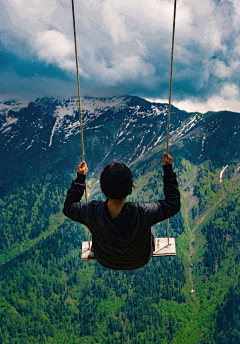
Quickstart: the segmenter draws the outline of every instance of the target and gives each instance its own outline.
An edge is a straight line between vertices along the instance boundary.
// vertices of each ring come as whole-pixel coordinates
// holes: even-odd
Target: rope
[[[74,4],[74,0],[72,0],[72,9],[73,27],[74,35],[75,49],[76,67],[77,75],[78,93],[79,112],[79,117],[81,134],[81,138],[82,156],[82,161],[84,161],[84,147],[83,134],[82,115],[81,107],[80,94],[80,90],[79,73],[78,60],[77,49],[76,30],[75,19]],[[90,237],[89,228],[88,231],[88,248],[90,251]],[[87,188],[85,185],[85,199],[87,203]]]
[[[79,115],[81,134],[82,157],[82,161],[84,161],[84,147],[83,136],[82,115],[81,111],[80,90],[79,73],[78,62],[77,49],[76,30],[75,21],[74,4],[74,0],[72,0],[72,9],[73,25],[74,35],[75,49],[76,67],[77,75],[78,93],[79,111]],[[177,0],[174,0],[174,11],[173,22],[172,43],[171,64],[170,81],[169,98],[168,115],[167,136],[167,143],[166,152],[168,155],[169,142],[170,120],[171,101],[172,85],[173,64],[174,46],[175,31],[176,13],[176,6]],[[170,245],[169,238],[169,219],[167,219],[168,237],[168,246]],[[88,230],[88,247],[90,251],[90,237],[89,228]],[[87,189],[85,186],[85,197],[87,203]]]
[[[166,152],[168,155],[169,141],[170,121],[171,100],[172,86],[173,65],[174,46],[175,32],[176,13],[176,6],[177,0],[174,0],[174,8],[173,23],[172,42],[171,62],[171,64],[170,80],[169,97],[169,101],[168,112],[168,116],[167,135],[167,141]],[[168,246],[170,246],[171,245],[169,241],[169,219],[167,219],[168,240]]]

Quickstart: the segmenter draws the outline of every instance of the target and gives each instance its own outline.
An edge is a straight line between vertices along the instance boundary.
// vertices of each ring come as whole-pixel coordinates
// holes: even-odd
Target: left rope
[[[77,47],[76,31],[75,18],[74,4],[74,0],[72,0],[72,9],[73,27],[74,35],[75,49],[76,67],[77,76],[78,94],[79,112],[80,127],[81,133],[81,138],[82,156],[82,161],[84,161],[84,147],[83,134],[82,115],[81,107],[80,92],[79,72],[78,62]],[[90,236],[89,229],[87,229],[88,231],[88,248],[90,251]],[[87,203],[87,188],[85,185],[85,199]]]

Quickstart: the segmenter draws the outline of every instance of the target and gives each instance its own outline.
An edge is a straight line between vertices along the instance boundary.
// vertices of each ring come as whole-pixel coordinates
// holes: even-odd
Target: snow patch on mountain
[[[183,136],[188,132],[198,123],[201,118],[201,115],[197,114],[196,113],[190,120],[186,122],[186,121],[181,125],[179,129],[176,130],[176,133],[174,138],[175,140]]]
[[[33,142],[35,141],[33,139],[30,144],[26,149],[27,150],[32,147]]]
[[[12,129],[11,125],[17,122],[18,120],[19,119],[14,117],[8,116],[10,117],[6,116],[5,118],[5,122],[3,123],[1,129],[0,127],[0,131],[2,131],[2,133],[5,133]]]
[[[225,167],[223,167],[220,173],[220,183],[222,183],[222,180],[223,174],[228,166],[227,164]]]
[[[163,114],[165,117],[167,114],[167,106],[162,106],[162,110],[161,110],[157,107],[155,105],[151,105],[152,113],[151,112],[148,116],[153,114],[157,116],[159,116]]]
[[[7,131],[11,130],[11,127],[7,127],[6,129],[2,130],[4,128],[1,128],[2,132],[2,133],[6,133]]]
[[[52,130],[50,138],[49,147],[52,145],[52,141],[54,133],[59,123],[59,118],[57,118]]]
[[[3,128],[17,122],[18,120],[18,118],[10,117],[6,117],[6,121],[3,125],[2,128]]]
[[[121,137],[124,133],[122,130],[117,136],[117,137]]]
[[[158,138],[156,142],[155,141],[154,146],[155,146],[160,142],[161,138],[162,140],[163,132]]]
[[[123,97],[103,98],[97,98],[99,99],[84,97],[86,98],[82,98],[81,105],[82,103],[82,109],[91,113],[99,112],[100,111],[105,110],[105,111],[110,108],[114,108],[118,111],[126,107],[129,100],[129,97]]]
[[[79,121],[77,121],[73,123],[66,128],[64,130],[65,134],[66,133],[64,137],[66,139],[72,135],[75,134],[75,135],[80,132],[80,128]]]
[[[9,101],[5,102],[0,102],[0,115],[4,114],[7,115],[10,111],[14,111],[17,112],[22,108],[28,105],[26,104],[28,103],[22,103],[14,101]]]
[[[118,141],[116,145],[118,145],[126,138],[124,137],[119,141]]]
[[[103,110],[106,111],[109,109],[117,111],[127,107],[127,103],[130,99],[126,97],[101,98],[96,98],[82,97],[81,100],[81,108],[83,117],[88,114],[94,114],[95,116],[100,114]],[[79,106],[78,97],[74,97],[69,99],[63,99],[65,98],[59,100],[60,104],[56,108],[54,115],[58,117],[62,118],[66,115],[70,116],[75,115],[76,110],[78,113]]]
[[[75,111],[79,110],[77,105],[79,105],[75,103],[77,102],[69,103],[71,104],[66,103],[61,106],[62,105],[58,105],[56,108],[55,113],[54,111],[54,116],[58,117],[59,119],[63,119],[66,115],[71,116],[73,116]]]
[[[69,99],[62,99],[58,100],[58,104],[55,109],[53,115],[56,119],[50,135],[49,143],[48,147],[52,146],[53,141],[53,137],[55,134],[63,131],[65,134],[65,139],[74,134],[78,133],[80,129],[80,120],[72,121],[71,117],[75,118],[76,117],[78,118],[79,105],[77,96]],[[112,113],[116,113],[123,109],[127,107],[127,103],[130,99],[126,97],[114,97],[110,99],[106,98],[101,98],[97,99],[91,98],[86,97],[81,99],[82,119],[83,128],[88,129],[91,122],[110,109]],[[103,125],[98,125],[90,129],[99,128]],[[44,98],[43,103],[47,100]]]
[[[140,142],[135,149],[133,155],[135,155],[135,153],[139,150],[137,149],[141,148],[142,142],[143,144],[144,136],[142,136]],[[145,148],[144,149],[145,151]]]
[[[203,135],[202,146],[202,152],[204,148],[204,143],[207,136],[206,134]]]

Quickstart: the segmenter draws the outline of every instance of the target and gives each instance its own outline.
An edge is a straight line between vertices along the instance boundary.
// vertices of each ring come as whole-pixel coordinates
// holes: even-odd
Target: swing
[[[176,251],[175,238],[169,238],[169,219],[167,219],[168,238],[156,238],[155,245],[155,250],[153,253],[153,257],[170,256],[176,256]],[[74,0],[72,0],[72,10],[73,24],[74,36],[75,48],[76,68],[77,74],[78,94],[79,110],[79,114],[81,134],[82,156],[82,161],[84,161],[84,144],[83,139],[82,116],[81,112],[80,91],[79,75],[78,64],[77,50],[76,31],[75,21],[74,4]],[[172,43],[171,64],[170,81],[169,98],[168,115],[167,136],[167,140],[166,153],[168,153],[169,141],[170,116],[171,102],[172,83],[173,61],[174,44],[175,32],[176,10],[176,0],[174,0],[173,30],[172,35]],[[85,261],[96,260],[94,253],[92,249],[92,241],[90,241],[90,234],[88,228],[88,241],[82,242],[82,260]],[[85,198],[87,203],[87,189],[85,186]]]
[[[175,238],[156,238],[155,247],[155,251],[154,251],[152,256],[154,257],[169,256],[174,256],[176,255],[176,251]],[[96,260],[93,250],[91,249],[92,245],[92,241],[89,242],[87,241],[83,242],[82,243],[82,260],[85,261]]]

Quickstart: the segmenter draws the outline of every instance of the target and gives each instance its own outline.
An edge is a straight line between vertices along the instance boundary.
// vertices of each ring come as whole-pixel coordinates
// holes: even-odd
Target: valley
[[[238,342],[240,335],[238,331],[240,321],[237,309],[240,305],[238,289],[240,269],[239,249],[240,239],[240,159],[239,155],[240,137],[240,114],[224,112],[202,114],[185,112],[173,107],[170,131],[170,153],[174,159],[174,169],[177,173],[182,197],[181,213],[170,219],[170,234],[176,238],[177,257],[153,258],[147,266],[137,271],[109,271],[95,262],[86,263],[81,261],[81,242],[86,239],[86,228],[63,217],[62,210],[64,199],[81,157],[81,152],[76,99],[51,99],[43,98],[25,106],[12,102],[0,103],[0,138],[1,152],[4,165],[0,173],[0,205],[1,209],[0,248],[0,343],[180,343],[193,344],[214,343],[218,344]],[[152,201],[163,198],[162,167],[161,157],[166,143],[167,104],[153,104],[137,97],[126,96],[109,99],[83,98],[84,139],[86,159],[89,166],[88,183],[89,199],[102,199],[98,179],[102,167],[113,160],[119,160],[128,164],[132,170],[136,187],[128,201]],[[167,236],[166,222],[156,225],[157,236]],[[236,312],[229,312],[234,302]]]

